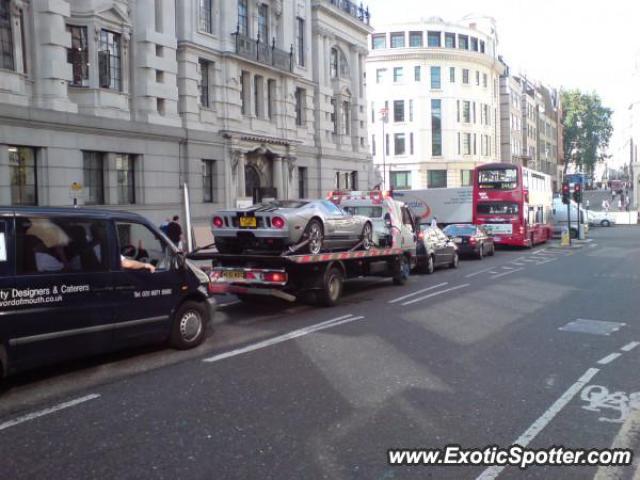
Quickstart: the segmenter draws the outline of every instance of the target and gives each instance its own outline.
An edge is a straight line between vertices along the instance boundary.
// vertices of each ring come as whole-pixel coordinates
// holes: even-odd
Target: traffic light
[[[570,202],[570,187],[568,182],[563,182],[562,187],[562,200],[563,204],[569,204]]]
[[[581,184],[577,182],[574,186],[573,198],[576,203],[581,203],[582,201],[582,191]]]

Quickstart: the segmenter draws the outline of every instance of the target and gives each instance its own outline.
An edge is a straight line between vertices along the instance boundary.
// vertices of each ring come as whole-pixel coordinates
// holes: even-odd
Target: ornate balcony
[[[370,24],[370,15],[368,6],[365,8],[361,2],[359,6],[352,2],[348,0],[328,0],[330,4],[335,6],[339,9],[358,19],[364,23],[368,25]]]
[[[293,45],[289,52],[279,49],[275,47],[275,38],[270,45],[258,39],[253,39],[237,31],[231,34],[235,36],[235,53],[241,57],[261,63],[290,73],[293,69]]]

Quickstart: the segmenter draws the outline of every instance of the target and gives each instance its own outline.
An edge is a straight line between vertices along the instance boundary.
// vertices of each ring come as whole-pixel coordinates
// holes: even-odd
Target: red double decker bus
[[[507,163],[493,163],[476,167],[474,171],[473,204],[473,224],[484,226],[488,233],[494,237],[494,241],[499,244],[528,247],[545,242],[551,238],[551,220],[553,204],[551,176],[516,165]]]

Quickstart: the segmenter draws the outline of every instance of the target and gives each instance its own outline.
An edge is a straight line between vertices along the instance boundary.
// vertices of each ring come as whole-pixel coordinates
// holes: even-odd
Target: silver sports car
[[[305,252],[316,254],[324,250],[328,250],[352,247],[361,242],[363,249],[368,250],[372,244],[372,221],[367,217],[347,213],[328,200],[285,200],[259,204],[243,209],[219,211],[214,214],[212,221],[212,230],[218,251],[224,254],[239,254],[247,250],[265,251],[282,251],[290,247],[301,253]],[[293,247],[304,242],[303,246],[297,250]]]

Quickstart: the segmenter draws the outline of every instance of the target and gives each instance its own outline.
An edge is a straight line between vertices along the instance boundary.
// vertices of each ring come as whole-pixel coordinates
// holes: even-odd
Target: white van
[[[578,210],[577,204],[572,199],[569,207],[570,211],[570,233],[572,238],[578,238],[578,219],[585,233],[587,233],[589,228],[588,217],[587,211],[582,207]],[[567,213],[568,209],[566,204],[562,203],[562,199],[559,197],[553,198],[552,222],[554,226],[553,230],[554,236],[558,236],[560,234],[562,227],[566,226],[568,221]]]

